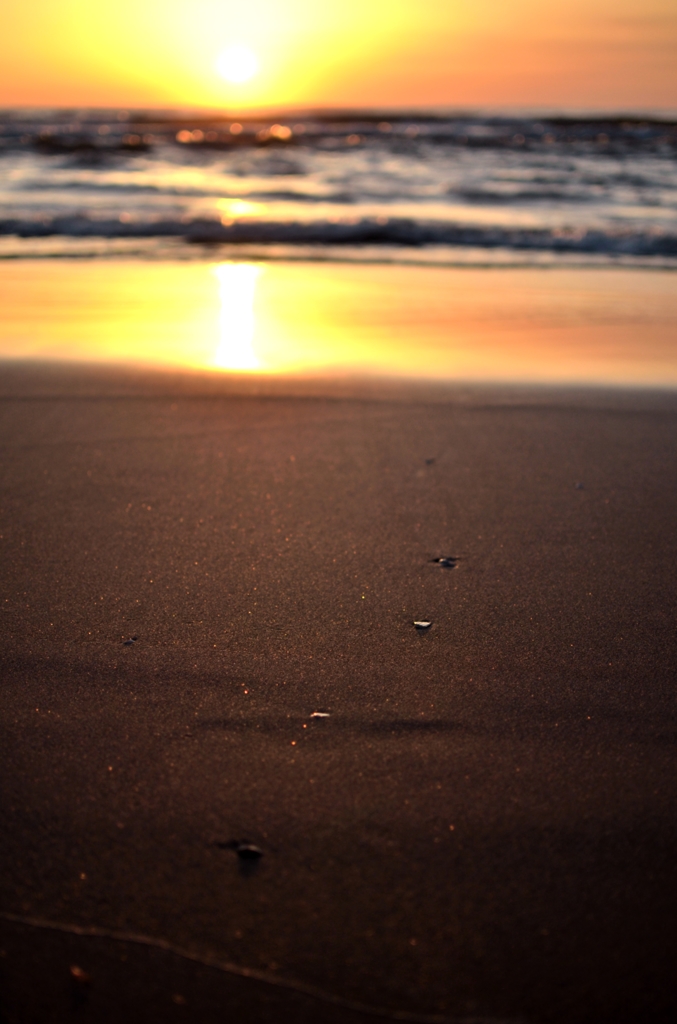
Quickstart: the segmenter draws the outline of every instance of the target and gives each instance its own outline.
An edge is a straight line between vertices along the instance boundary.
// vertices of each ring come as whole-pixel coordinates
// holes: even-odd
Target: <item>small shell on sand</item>
[[[257,846],[253,844],[244,842],[239,842],[235,848],[236,855],[244,860],[259,860],[263,855],[263,851]]]

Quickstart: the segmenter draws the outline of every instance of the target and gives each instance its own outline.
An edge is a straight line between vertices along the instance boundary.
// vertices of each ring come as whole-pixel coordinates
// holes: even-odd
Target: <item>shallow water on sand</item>
[[[0,262],[0,358],[144,364],[254,374],[364,374],[438,380],[578,383],[675,387],[677,383],[677,291],[673,272],[622,268],[465,268],[318,262],[83,260],[26,260]]]

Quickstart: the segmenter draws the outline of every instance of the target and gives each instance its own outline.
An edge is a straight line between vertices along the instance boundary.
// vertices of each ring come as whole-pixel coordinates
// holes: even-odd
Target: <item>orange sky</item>
[[[677,2],[673,0],[321,0],[133,0],[3,0],[3,57],[0,63],[0,105],[129,106],[202,106],[234,109],[291,104],[299,106],[511,106],[608,109],[677,109]],[[259,59],[260,71],[249,83],[226,84],[214,69],[219,53],[235,42],[250,47]]]

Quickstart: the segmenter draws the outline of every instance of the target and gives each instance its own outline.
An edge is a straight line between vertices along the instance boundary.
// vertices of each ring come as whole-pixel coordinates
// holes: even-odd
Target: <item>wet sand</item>
[[[674,271],[623,267],[439,267],[360,262],[228,260],[212,253],[209,259],[163,261],[123,259],[0,259],[0,358],[155,365],[206,370],[251,370],[282,375],[352,373],[429,380],[582,385],[677,388],[677,294]]]
[[[351,1022],[372,1019],[365,1006],[394,1019],[521,1020],[559,1024],[669,1021],[677,1009],[674,963],[676,932],[675,609],[677,601],[677,396],[668,393],[263,382],[255,386],[219,378],[5,365],[1,380],[3,606],[0,1017],[3,1021],[135,1021]],[[260,862],[242,862],[228,843],[246,839],[264,850]],[[431,629],[417,633],[413,620],[431,620]],[[432,560],[457,556],[455,569]]]

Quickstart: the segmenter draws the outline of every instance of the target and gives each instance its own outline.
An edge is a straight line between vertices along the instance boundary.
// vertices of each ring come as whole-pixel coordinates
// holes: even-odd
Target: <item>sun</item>
[[[259,64],[256,54],[247,46],[240,44],[233,44],[220,53],[216,62],[216,69],[220,76],[231,83],[238,84],[244,83],[256,75],[259,69]]]

